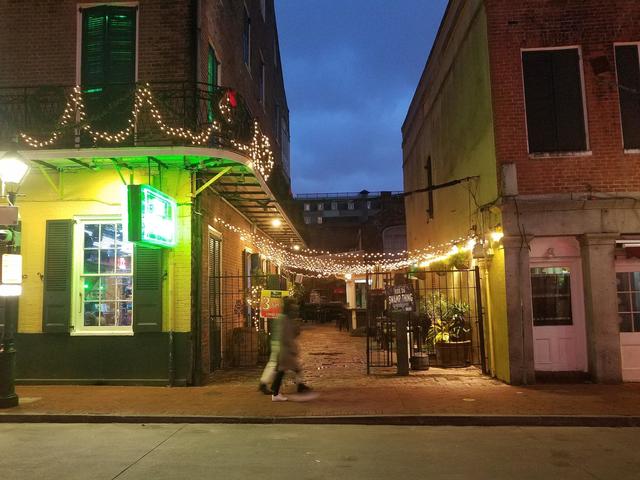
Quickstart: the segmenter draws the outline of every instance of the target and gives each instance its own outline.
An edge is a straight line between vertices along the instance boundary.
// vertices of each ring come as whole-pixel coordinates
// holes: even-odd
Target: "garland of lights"
[[[292,251],[287,247],[261,235],[252,233],[230,224],[217,216],[213,221],[218,225],[239,235],[242,241],[251,240],[267,258],[282,266],[292,272],[313,272],[315,277],[343,276],[347,274],[365,274],[371,271],[379,271],[388,272],[416,266],[424,268],[435,262],[443,261],[450,256],[462,252],[470,252],[477,242],[474,236],[463,237],[442,244],[404,252],[401,257],[387,258],[375,258],[369,259],[364,255],[354,252],[329,253],[321,255],[316,255]]]
[[[214,132],[221,132],[221,126],[216,120],[199,132],[195,132],[183,127],[172,127],[166,124],[155,102],[149,84],[137,86],[134,95],[134,104],[130,117],[127,121],[128,126],[115,133],[97,130],[93,129],[90,123],[85,123],[86,117],[85,104],[80,86],[74,86],[57,126],[47,139],[38,139],[23,132],[19,133],[20,138],[28,145],[33,148],[41,148],[53,145],[62,133],[63,129],[70,126],[72,122],[79,124],[78,128],[92,136],[94,142],[101,141],[112,143],[121,143],[134,132],[136,122],[140,112],[145,108],[149,110],[158,128],[164,133],[171,136],[184,139],[195,145],[202,145],[206,143]],[[254,120],[253,135],[250,145],[231,140],[233,146],[250,157],[254,168],[267,180],[274,166],[274,158],[268,137],[261,132],[258,122]],[[232,122],[231,112],[237,105],[237,101],[235,91],[229,91],[219,104],[220,112],[227,122]]]

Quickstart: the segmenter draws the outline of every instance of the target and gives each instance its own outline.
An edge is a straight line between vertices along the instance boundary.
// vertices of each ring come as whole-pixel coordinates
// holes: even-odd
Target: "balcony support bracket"
[[[219,179],[233,168],[231,166],[227,166],[220,170],[215,176],[210,179],[204,184],[197,189],[191,196],[195,198],[203,191],[208,188]]]
[[[38,168],[49,184],[56,193],[61,201],[63,198],[63,172],[59,169],[55,169],[58,173],[58,186],[52,179],[44,165],[43,166],[40,162],[36,162]]]

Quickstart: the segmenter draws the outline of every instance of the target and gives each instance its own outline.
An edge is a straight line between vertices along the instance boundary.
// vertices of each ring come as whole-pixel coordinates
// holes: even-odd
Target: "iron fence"
[[[81,97],[74,97],[78,92],[74,86],[45,86],[0,88],[0,144],[12,140],[21,132],[37,140],[49,140],[55,131],[57,136],[49,148],[69,148],[114,145],[114,142],[88,133],[84,127],[89,126],[95,130],[112,136],[130,126],[130,119],[134,127],[117,142],[117,146],[167,146],[192,144],[191,139],[171,133],[170,129],[187,129],[197,134],[206,131],[215,123],[218,127],[211,132],[204,145],[237,150],[236,142],[250,143],[253,136],[254,119],[243,98],[234,89],[200,83],[186,82],[158,82],[147,84],[116,84],[82,87],[79,92]],[[136,97],[146,87],[151,94],[150,103],[143,102],[137,117],[132,116]],[[160,118],[166,127],[161,129]],[[75,102],[73,98],[80,98],[80,103]]]
[[[392,367],[397,363],[396,342],[397,336],[396,323],[390,314],[387,291],[395,285],[410,285],[414,301],[408,328],[408,337],[410,361],[413,369],[421,369],[427,366],[455,367],[477,365],[486,371],[483,318],[479,269],[396,273],[368,273],[367,280],[367,372],[373,368]]]

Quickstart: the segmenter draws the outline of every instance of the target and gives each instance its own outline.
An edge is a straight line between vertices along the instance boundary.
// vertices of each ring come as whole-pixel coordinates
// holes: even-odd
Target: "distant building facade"
[[[365,190],[359,193],[301,194],[295,196],[298,209],[302,209],[305,226],[307,244],[314,249],[335,252],[357,251],[370,252],[392,252],[401,251],[406,248],[404,208],[404,196],[398,192],[369,192]]]
[[[640,4],[636,0],[563,2],[531,0],[451,0],[403,126],[404,189],[410,191],[467,178],[467,182],[406,197],[408,248],[412,249],[438,244],[475,233],[482,245],[476,248],[476,261],[483,269],[486,340],[489,366],[493,375],[513,384],[534,383],[537,377],[569,373],[601,382],[640,381],[640,314],[635,301],[640,293],[640,262],[636,250],[640,240]]]

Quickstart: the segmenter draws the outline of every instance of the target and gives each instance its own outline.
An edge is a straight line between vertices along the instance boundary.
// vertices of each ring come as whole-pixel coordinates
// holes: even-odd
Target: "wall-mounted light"
[[[352,275],[351,273],[347,273],[344,275],[345,279],[346,280],[350,280],[352,279]]]
[[[276,228],[280,227],[282,225],[282,221],[278,218],[275,218],[271,220],[271,225]]]
[[[490,237],[493,242],[499,242],[504,236],[504,234],[501,227],[498,227],[490,233]]]
[[[292,246],[294,247],[292,247],[294,251],[300,251],[301,248],[300,245],[296,245],[298,244],[294,245]]]

